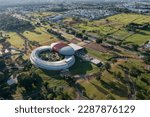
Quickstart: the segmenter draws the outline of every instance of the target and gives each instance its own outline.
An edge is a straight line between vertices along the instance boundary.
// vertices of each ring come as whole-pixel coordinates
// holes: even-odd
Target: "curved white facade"
[[[75,54],[75,50],[70,46],[62,42],[55,42],[57,43],[52,43],[51,45],[51,49],[57,52],[62,55],[66,56],[70,56],[74,54]]]
[[[50,62],[42,60],[39,56],[40,53],[47,50],[53,51],[52,50],[51,46],[40,46],[42,47],[37,48],[34,50],[33,50],[31,54],[30,59],[32,63],[33,64],[38,67],[43,69],[50,70],[61,70],[66,69],[70,67],[75,63],[75,59],[74,55],[69,56],[65,56],[65,57],[64,59],[60,61]]]

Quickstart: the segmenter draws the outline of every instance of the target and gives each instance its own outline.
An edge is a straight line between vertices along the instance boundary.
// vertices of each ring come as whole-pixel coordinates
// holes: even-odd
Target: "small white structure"
[[[71,46],[74,50],[75,52],[79,50],[82,50],[84,48],[76,44],[72,43],[71,43],[67,45]]]
[[[13,74],[7,82],[8,86],[9,85],[17,84],[18,82],[17,78],[18,77],[14,78]]]
[[[9,50],[7,49],[5,49],[5,54],[9,53]]]
[[[144,47],[147,49],[150,49],[150,41],[146,44],[145,45]]]
[[[95,58],[91,60],[91,64],[92,63],[96,65],[102,65],[101,61]]]

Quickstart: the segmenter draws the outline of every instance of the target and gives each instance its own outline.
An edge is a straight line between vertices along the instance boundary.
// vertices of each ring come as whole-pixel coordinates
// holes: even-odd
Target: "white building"
[[[38,67],[43,69],[50,70],[62,70],[67,69],[72,66],[75,62],[74,52],[75,54],[75,52],[73,48],[66,44],[61,42],[59,42],[51,44],[51,46],[42,46],[32,51],[30,58],[30,59],[32,63],[33,64]],[[64,59],[63,60],[51,62],[43,60],[39,57],[39,54],[42,52],[46,51],[49,50],[50,52],[54,51],[52,52],[56,52],[62,55],[63,57],[64,55]]]
[[[146,49],[150,49],[150,40],[148,43],[144,45],[145,50]]]
[[[17,78],[18,77],[14,78],[13,74],[7,82],[8,86],[9,85],[17,84],[18,82]]]

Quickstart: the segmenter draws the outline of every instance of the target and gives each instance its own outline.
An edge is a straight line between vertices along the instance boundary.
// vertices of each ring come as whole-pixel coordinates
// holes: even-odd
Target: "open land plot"
[[[51,42],[50,43],[57,41],[57,39],[49,34],[45,29],[46,28],[40,27],[42,28],[37,28],[33,31],[27,31],[22,34],[31,41],[35,41],[41,43]]]
[[[98,81],[94,78],[91,79],[87,81],[79,81],[81,85],[85,88],[86,93],[89,98],[94,99],[128,99],[128,92],[130,89],[128,85],[127,79],[124,71],[123,70],[122,66],[129,69],[129,71],[134,67],[139,69],[140,71],[144,72],[144,66],[145,64],[141,61],[134,59],[129,59],[125,60],[118,60],[118,62],[114,64],[110,65],[112,66],[110,72],[109,72],[105,70],[102,74],[101,80],[99,81]],[[134,82],[136,87],[145,87],[143,88],[149,90],[149,86],[139,79],[134,77],[130,76],[130,80],[131,78],[133,82]],[[114,75],[117,73],[121,72],[121,78],[119,79]],[[144,74],[144,73],[139,77],[146,79],[145,78],[147,79],[148,74]]]
[[[38,18],[40,18],[48,16],[54,16],[58,14],[59,13],[49,12],[36,12],[32,13],[28,14],[28,15]]]
[[[143,15],[139,14],[119,14],[117,15],[116,15],[109,17],[105,19],[94,21],[88,22],[87,24],[83,23],[78,24],[74,24],[73,27],[80,30],[80,31],[84,30],[94,35],[101,37],[101,35],[108,35],[114,37],[116,37],[116,39],[124,40],[126,42],[133,42],[130,44],[136,44],[141,45],[145,42],[150,39],[149,37],[150,31],[146,31],[140,30],[138,32],[134,33],[129,32],[125,27],[130,23],[136,23],[140,24],[149,23],[150,21],[150,16]]]
[[[114,55],[109,53],[105,53],[98,51],[88,48],[86,48],[87,51],[89,55],[93,56],[100,60],[105,61],[106,61],[114,56]]]
[[[4,46],[0,45],[0,49],[2,49],[2,47]]]
[[[124,42],[129,42],[134,44],[141,45],[150,40],[150,31],[141,31],[138,33],[134,34],[129,37],[126,38]]]
[[[146,72],[145,71],[145,67],[144,69],[145,63],[144,65],[143,61],[141,61],[134,59],[128,59],[128,60],[123,62],[119,64],[117,64],[117,66],[112,69],[112,72],[118,72],[120,71],[123,77],[122,78],[123,82],[124,81],[126,80],[125,73],[123,70],[124,68],[129,69],[129,72],[131,72],[131,70],[136,69],[140,70],[139,75],[138,77],[134,77],[131,75],[130,74],[129,80],[132,81],[135,86],[134,86],[137,93],[138,95],[139,93],[140,92],[146,90],[144,91],[149,92],[150,90],[149,83],[148,81],[150,80],[149,77],[150,74]],[[145,93],[146,94],[141,94],[143,95],[142,98],[143,99],[149,99],[149,96]]]
[[[97,73],[99,70],[100,69],[96,66],[87,61],[84,61],[78,58],[76,58],[76,62],[75,63],[70,69],[71,74],[73,75],[77,75],[90,74]]]
[[[75,38],[74,36],[66,33],[63,33],[63,37],[64,37],[69,40],[71,40]]]
[[[25,46],[22,45],[24,45],[24,41],[25,40],[21,39],[21,37],[16,33],[11,32],[9,33],[8,34],[10,38],[8,39],[7,39],[10,44],[14,47],[21,49]]]
[[[76,38],[73,39],[69,41],[72,43],[73,43],[77,44],[81,42],[81,41],[76,39]]]
[[[89,81],[85,81],[81,83],[80,82],[79,80],[79,83],[85,88],[86,95],[87,95],[89,99],[105,99],[105,97],[108,93],[107,90],[104,89],[100,86],[95,85],[97,84],[97,81],[94,79]],[[101,88],[101,92],[100,90]]]
[[[108,99],[107,96],[111,95],[111,97],[109,99],[127,99],[127,87],[123,84],[118,81],[115,81],[115,78],[111,75],[106,72],[107,75],[104,74],[104,75],[101,80],[102,81],[98,81],[94,78],[91,79],[87,81],[81,82],[83,81],[79,81],[79,82],[85,89],[85,91],[87,95],[90,99]]]
[[[50,89],[61,89],[61,92],[67,95],[69,95],[70,99],[75,99],[76,97],[76,91],[74,87],[70,87],[70,85],[65,79],[61,78],[60,79],[59,73],[52,71],[54,72],[50,71],[46,71],[39,69],[35,69],[35,73],[39,75],[41,78],[40,86],[36,88],[31,90],[32,91],[26,91],[28,92],[24,93],[25,91],[24,87],[17,87],[17,89],[15,93],[13,95],[14,98],[17,99],[26,99],[31,96],[32,97],[36,96],[36,95],[40,94],[41,90],[41,86],[44,86],[44,83],[47,83],[48,84],[47,88]],[[36,97],[38,98],[34,98],[37,99],[41,99],[41,97]],[[55,99],[59,99],[59,95],[58,97]],[[49,94],[51,94],[50,92]],[[47,98],[46,96],[45,98]]]
[[[101,51],[99,52],[104,52],[104,53],[108,51],[108,50],[103,47],[99,44],[95,43],[92,43],[85,45],[85,47],[90,48],[94,50]]]
[[[128,59],[127,62],[122,63],[121,65],[123,65],[123,66],[128,68],[131,69],[133,67],[137,68],[142,71],[144,72],[145,71],[144,68],[145,63],[143,61],[136,59]],[[120,69],[121,69],[121,68],[120,67]]]
[[[36,73],[40,75],[43,81],[44,82],[48,82],[48,87],[51,88],[55,88],[55,87],[59,88],[63,88],[64,89],[64,93],[66,93],[72,98],[70,99],[75,99],[76,97],[76,91],[74,87],[70,87],[69,85],[71,85],[65,80],[59,76],[59,73],[52,71],[45,71],[38,69],[37,68]]]

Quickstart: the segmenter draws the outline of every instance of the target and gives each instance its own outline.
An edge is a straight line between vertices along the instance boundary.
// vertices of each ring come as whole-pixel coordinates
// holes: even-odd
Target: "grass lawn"
[[[15,47],[20,49],[23,48],[24,43],[24,39],[23,41],[16,33],[9,32],[11,33],[8,33],[8,34],[10,38],[9,40],[8,38],[8,43],[9,41],[11,45]]]
[[[30,32],[32,31],[27,31],[22,34],[29,39],[29,40],[34,41],[41,43],[47,42],[48,41],[53,42],[57,41],[57,39],[50,35],[45,29],[46,28],[41,28],[43,27],[39,28],[36,28],[34,31]]]
[[[75,63],[70,69],[70,71],[72,75],[85,74],[97,73],[99,70],[100,69],[96,66],[90,63],[91,62],[84,61],[78,58],[76,58],[76,62]]]
[[[142,31],[141,34],[134,34],[125,40],[125,42],[130,42],[135,44],[140,45],[144,44],[145,42],[150,40],[150,31],[146,31]],[[142,33],[143,32],[143,35]]]
[[[101,81],[98,81],[94,78],[89,81],[81,82],[81,84],[85,89],[86,93],[89,98],[96,99],[117,99],[122,100],[127,99],[128,92],[128,88],[127,84],[126,84],[120,80],[117,80],[114,76],[113,74],[115,71],[116,73],[121,72],[121,74],[124,78],[124,73],[120,67],[119,68],[119,64],[117,65],[112,65],[111,71],[112,73],[110,73],[106,71],[103,72],[102,76]],[[135,60],[135,63],[133,59],[129,60],[127,61],[129,62],[120,62],[120,64],[124,66],[129,68],[133,67],[140,68],[140,70],[143,70],[143,65],[142,61],[141,63],[137,60]],[[149,88],[149,87],[140,80],[136,80],[137,84],[138,85],[142,87]],[[111,98],[107,98],[110,94],[111,96]],[[142,75],[142,77],[145,77],[145,75]],[[148,78],[147,74],[146,77],[147,78]]]
[[[59,13],[49,12],[37,12],[36,13],[32,13],[28,14],[34,17],[39,18],[40,18],[48,16],[54,16]]]
[[[147,41],[150,40],[150,31],[144,31],[140,30],[140,32],[132,35],[131,32],[128,32],[125,27],[130,23],[132,22],[140,24],[147,23],[149,23],[150,21],[150,16],[143,15],[139,14],[126,14],[122,13],[124,14],[120,14],[109,17],[105,19],[93,21],[87,23],[87,24],[82,23],[75,25],[77,24],[72,25],[77,29],[81,31],[84,30],[85,30],[93,35],[98,36],[105,35],[109,35],[116,38],[121,40],[126,39],[123,41],[128,42],[132,42],[129,44],[136,44],[141,45]]]
[[[38,70],[37,68],[36,73],[40,75],[43,81],[44,82],[48,82],[49,83],[48,87],[52,88],[56,87],[57,88],[63,87],[64,89],[64,93],[66,93],[73,99],[77,98],[76,97],[76,95],[74,87],[70,87],[68,83],[68,81],[67,83],[64,79],[60,78],[59,73],[54,71],[43,71],[39,69]]]
[[[98,82],[94,79],[92,80],[88,81],[90,82],[86,81],[82,83],[80,83],[85,89],[85,91],[87,95],[90,99],[96,99],[94,100],[98,99],[96,100],[101,99],[105,99],[105,96],[108,94],[106,90],[98,85],[97,87],[97,83],[94,82]]]
[[[0,45],[0,49],[2,49],[2,45]]]
[[[121,65],[122,65],[130,69],[133,67],[134,67],[144,72],[145,70],[144,71],[144,66],[145,64],[141,61],[134,59],[128,59],[127,62],[122,63]],[[121,69],[121,68],[120,67],[120,69]]]
[[[89,48],[85,49],[87,50],[88,54],[95,57],[100,60],[105,61],[106,61],[112,57],[113,57],[113,54],[107,53],[103,53]]]
[[[112,98],[108,98],[111,99],[119,99],[124,100],[122,99],[127,99],[126,94],[127,91],[125,90],[127,90],[126,87],[121,84],[117,82],[113,82],[113,78],[112,78],[108,76],[109,80],[110,79],[109,81],[105,80],[105,77],[101,78],[103,79],[103,83],[102,83],[99,81],[98,81],[94,78],[88,81],[83,82],[79,83],[85,88],[85,91],[87,95],[90,99],[94,99],[98,100],[103,99],[101,100],[108,99],[107,96],[110,95],[111,95]],[[123,87],[120,87],[121,86]]]
[[[74,36],[66,33],[62,35],[67,39],[71,40],[75,38]]]

